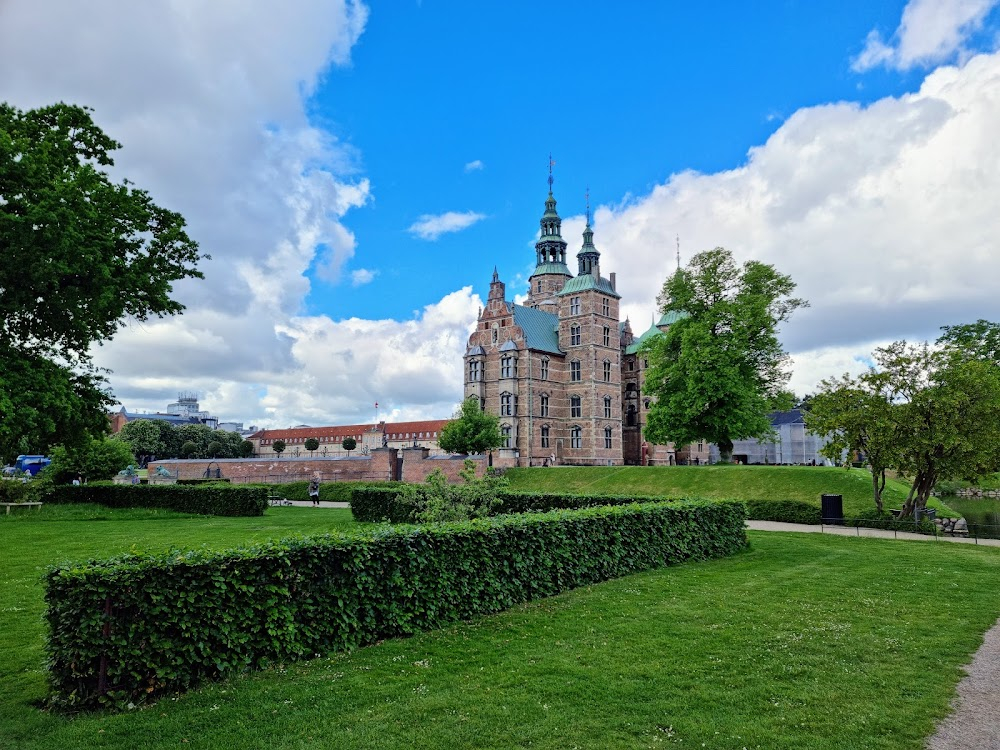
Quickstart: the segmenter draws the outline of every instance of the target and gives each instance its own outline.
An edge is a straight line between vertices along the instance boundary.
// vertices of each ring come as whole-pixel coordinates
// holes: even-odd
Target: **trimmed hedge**
[[[291,539],[226,552],[171,552],[156,556],[132,556],[50,569],[46,576],[49,671],[52,705],[63,707],[124,707],[216,677],[439,627],[453,621],[502,611],[516,604],[655,567],[734,554],[748,547],[742,508],[735,504],[688,503],[639,505],[507,516],[456,524],[380,528],[367,535]]]
[[[230,516],[262,516],[268,504],[267,490],[257,487],[221,484],[194,486],[166,485],[123,485],[92,483],[84,485],[56,485],[49,490],[44,499],[52,503],[93,503],[113,508],[126,508],[139,507],[168,509],[183,512],[207,515]]]
[[[679,502],[698,498],[580,495],[550,493],[508,492],[500,493],[504,504],[495,512],[499,514],[533,512],[545,512],[556,509],[569,509],[610,505],[625,505],[633,503],[666,502]],[[370,522],[415,523],[415,506],[410,495],[403,490],[407,486],[398,484],[394,486],[358,488],[354,493],[351,505],[352,514],[357,521]],[[748,519],[807,524],[820,524],[821,508],[806,502],[794,500],[726,500],[713,502],[739,502],[745,506]],[[408,485],[419,490],[422,485]]]
[[[30,480],[24,483],[18,479],[5,479],[0,481],[0,502],[18,503],[33,502],[40,500],[42,483],[38,480]]]

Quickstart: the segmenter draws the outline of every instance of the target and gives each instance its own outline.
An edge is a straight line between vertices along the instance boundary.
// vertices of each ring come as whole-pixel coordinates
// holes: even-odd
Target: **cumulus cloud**
[[[620,206],[600,207],[595,214],[595,242],[601,250],[603,272],[616,271],[624,311],[638,331],[644,330],[665,277],[675,268],[675,236],[680,234],[684,258],[716,246],[728,247],[740,261],[755,259],[773,264],[798,282],[797,293],[812,303],[784,327],[783,338],[798,372],[793,383],[804,392],[821,376],[840,374],[845,363],[869,355],[872,347],[896,338],[934,339],[941,325],[1000,318],[1000,301],[988,280],[1000,277],[1000,256],[996,251],[1000,225],[995,196],[1000,195],[1000,144],[995,137],[995,123],[1000,121],[1000,54],[976,56],[961,67],[942,67],[928,76],[915,94],[880,100],[866,107],[844,102],[796,111],[763,145],[751,149],[746,165],[717,174],[680,173],[648,194]],[[582,216],[564,221],[565,237],[580,236]],[[839,362],[829,360],[831,350],[838,352]]]
[[[479,159],[466,163],[464,168],[466,172],[479,171],[484,169],[484,163]]]
[[[374,271],[367,269],[356,269],[351,275],[352,285],[356,287],[365,285],[371,282],[380,273],[376,270]]]
[[[465,229],[486,218],[486,215],[470,211],[465,212],[448,212],[438,215],[427,214],[420,216],[418,220],[408,228],[409,232],[424,240],[434,241],[444,234],[457,232]]]
[[[904,9],[901,21],[890,43],[884,42],[879,30],[872,30],[867,36],[864,49],[852,62],[852,68],[859,72],[883,65],[900,70],[940,63],[949,59],[957,53],[961,56],[966,54],[964,46],[970,35],[981,29],[985,18],[1000,0],[911,0]]]

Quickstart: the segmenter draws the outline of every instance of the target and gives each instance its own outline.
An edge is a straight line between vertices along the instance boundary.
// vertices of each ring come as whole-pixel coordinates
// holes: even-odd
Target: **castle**
[[[494,270],[486,305],[481,312],[464,357],[464,398],[477,397],[482,408],[498,415],[505,444],[500,452],[504,464],[526,466],[557,464],[594,465],[708,463],[708,445],[700,444],[682,447],[649,445],[642,437],[650,402],[641,392],[646,362],[639,354],[640,345],[651,336],[661,335],[676,318],[676,313],[668,313],[636,339],[628,320],[620,321],[620,299],[614,272],[602,277],[599,252],[594,244],[589,208],[575,277],[567,266],[567,244],[561,235],[561,224],[552,190],[553,180],[550,167],[549,190],[540,224],[540,236],[535,246],[536,267],[529,279],[528,295],[523,306],[507,301],[505,285]]]

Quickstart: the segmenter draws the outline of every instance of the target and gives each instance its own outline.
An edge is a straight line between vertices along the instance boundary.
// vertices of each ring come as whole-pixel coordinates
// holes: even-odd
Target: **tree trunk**
[[[724,464],[728,464],[732,463],[732,453],[734,445],[732,440],[727,437],[718,440],[717,445],[719,449],[720,455],[719,463]]]
[[[882,498],[882,494],[884,490],[886,478],[884,470],[878,472],[872,471],[873,495],[877,510],[880,515],[884,512],[884,507]]]

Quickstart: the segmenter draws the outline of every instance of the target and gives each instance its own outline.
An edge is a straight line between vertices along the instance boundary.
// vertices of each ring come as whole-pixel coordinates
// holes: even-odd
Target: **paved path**
[[[930,542],[946,542],[1000,547],[1000,539],[975,538],[956,536],[932,536],[908,532],[855,527],[828,525],[810,525],[779,522],[749,520],[746,527],[753,530],[836,534],[834,535]]]

